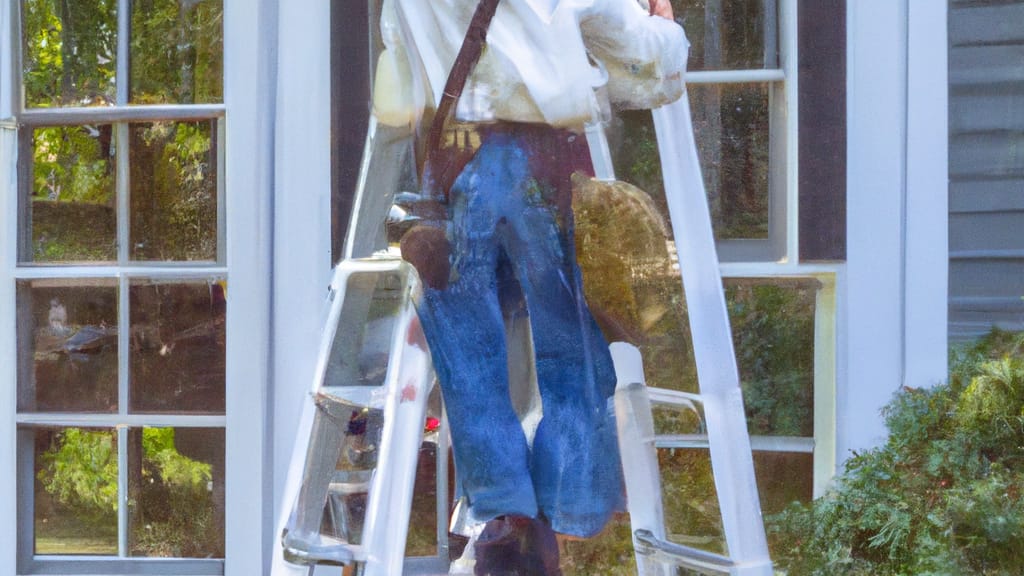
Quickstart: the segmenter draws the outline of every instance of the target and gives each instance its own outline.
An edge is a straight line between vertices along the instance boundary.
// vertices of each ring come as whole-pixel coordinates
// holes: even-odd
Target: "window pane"
[[[806,453],[754,452],[754,463],[762,511],[766,515],[779,513],[792,502],[810,502],[813,494],[813,454]]]
[[[767,238],[769,231],[769,124],[769,84],[728,84],[724,85],[692,85],[688,88],[699,155],[713,221],[716,239],[754,239]]]
[[[715,239],[768,239],[771,208],[769,195],[770,155],[770,83],[751,84],[689,85],[688,92],[692,108],[695,133]],[[667,221],[667,209],[654,127],[650,113],[646,111],[619,112],[610,124],[609,137],[617,177],[639,187],[650,194]]]
[[[751,279],[727,279],[726,292],[750,435],[765,435],[813,437],[814,366],[814,327],[816,294],[819,286],[817,280]]]
[[[130,125],[131,236],[131,256],[133,260],[180,261],[214,261],[217,257],[217,196],[218,164],[216,139],[216,120],[199,122],[162,122]]]
[[[71,428],[53,429],[34,430],[34,550],[36,554],[63,554],[116,555],[118,551],[118,462],[116,433],[112,430]]]
[[[129,518],[129,552],[130,556],[197,558],[220,558],[224,556],[224,507],[225,437],[223,428],[136,428],[129,431],[128,475],[130,511]]]
[[[324,386],[382,386],[386,379],[390,352],[407,288],[399,272],[358,272],[350,275],[345,288],[345,299],[325,370]]]
[[[116,226],[114,144],[112,125],[92,125],[40,128],[32,132],[29,158],[24,158],[26,180],[21,182],[23,214],[21,225],[23,229],[20,259],[24,261],[55,263],[112,261],[116,259]]]
[[[666,536],[669,541],[720,554],[726,552],[720,509],[711,469],[709,451],[700,449],[659,449],[658,454],[662,480],[662,496],[666,526]]]
[[[23,75],[26,108],[65,106],[101,106],[115,104],[116,42],[117,25],[116,0],[66,0],[59,2],[48,0],[24,0],[22,5]]]
[[[17,291],[19,376],[18,407],[19,411],[113,412],[117,410],[118,355],[117,350],[117,290],[114,280],[36,280],[19,282]]]
[[[173,104],[216,103],[222,101],[222,75],[223,11],[221,0],[135,0],[132,5],[131,64],[131,101],[136,104],[168,103]]]
[[[180,413],[184,412],[224,414],[225,405],[225,331],[226,283],[212,280],[187,283],[146,280],[132,280],[129,290],[131,327],[130,352],[131,377],[129,406],[132,412]]]
[[[690,70],[751,69],[776,66],[775,17],[770,14],[766,22],[765,13],[765,3],[774,6],[773,0],[672,0],[675,18],[684,28],[691,43],[688,66]]]

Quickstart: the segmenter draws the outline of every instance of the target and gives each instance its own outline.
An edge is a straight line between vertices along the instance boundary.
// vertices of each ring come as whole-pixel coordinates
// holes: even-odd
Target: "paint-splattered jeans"
[[[573,166],[565,139],[577,138],[564,130],[528,128],[487,132],[478,151],[453,184],[449,201],[450,277],[444,289],[427,287],[419,312],[441,384],[452,433],[460,492],[468,499],[473,519],[485,520],[504,514],[547,517],[556,532],[582,536],[595,535],[622,504],[621,474],[613,413],[609,401],[614,391],[615,377],[608,347],[583,298],[580,272],[575,260],[571,218],[554,198],[567,198]],[[537,379],[544,412],[531,448],[528,444],[510,399],[502,299],[506,282],[516,282],[526,304],[532,329]]]

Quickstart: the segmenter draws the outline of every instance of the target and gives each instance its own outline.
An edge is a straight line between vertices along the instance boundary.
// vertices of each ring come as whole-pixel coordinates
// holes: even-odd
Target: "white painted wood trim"
[[[225,180],[226,258],[229,272],[227,294],[226,436],[225,575],[246,576],[268,573],[272,533],[272,495],[268,480],[273,472],[270,451],[271,304],[273,193],[273,176],[276,22],[277,3],[270,0],[225,0],[224,9]]]
[[[903,287],[904,197],[906,169],[906,40],[907,0],[857,0],[847,2],[847,130],[848,134],[847,211],[847,269],[845,297],[845,342],[846,382],[837,391],[837,459],[842,462],[853,451],[876,445],[885,439],[886,430],[879,411],[902,383],[904,327]]]
[[[908,29],[907,173],[906,182],[907,207],[905,309],[906,319],[906,349],[904,386],[929,387],[945,381],[948,376],[947,360],[948,340],[948,201],[949,195],[948,142],[948,71],[947,2],[943,0],[909,0]]]
[[[786,205],[785,238],[785,251],[784,262],[799,263],[799,95],[798,5],[796,0],[780,0],[780,61],[786,77],[784,90],[785,98],[785,187],[784,196]]]
[[[0,128],[0,206],[4,207],[0,212],[0,350],[7,351],[0,365],[0,447],[0,468],[9,472],[0,476],[0,543],[0,573],[15,574],[17,562],[16,537],[18,532],[17,517],[17,474],[13,472],[17,466],[15,411],[17,406],[15,348],[16,336],[16,324],[15,285],[12,274],[15,264],[17,210],[11,210],[6,207],[16,206],[16,171],[17,131],[13,125],[3,124]],[[0,122],[13,117],[15,102],[13,47],[14,20],[14,1],[0,1],[0,48]]]
[[[280,517],[284,487],[305,395],[313,378],[331,274],[330,171],[330,2],[323,0],[293,0],[278,14],[278,34],[275,127],[272,316],[272,388],[271,392],[273,456],[272,485],[273,518]],[[272,540],[279,551],[279,534],[273,533]]]
[[[814,395],[813,412],[814,428],[813,497],[817,498],[823,495],[836,471],[836,401],[837,379],[837,332],[838,322],[837,279],[835,274],[817,276],[821,284],[816,296],[814,331]]]
[[[15,263],[17,210],[2,209],[0,213],[0,350],[5,351],[0,366],[0,456],[0,469],[8,471],[0,476],[0,536],[0,573],[14,574],[16,569],[17,497],[15,468],[17,463],[15,414],[17,404],[16,369],[16,323],[15,284],[12,273]],[[15,170],[8,169],[16,165],[16,131],[0,128],[0,202],[4,206],[14,206],[16,201]],[[4,17],[0,14],[0,27]]]
[[[948,179],[946,3],[939,0],[860,0],[848,3],[848,269],[846,292],[846,384],[837,391],[838,458],[843,461],[852,450],[878,445],[887,434],[879,410],[901,386],[929,386],[945,380],[947,357],[947,202]]]

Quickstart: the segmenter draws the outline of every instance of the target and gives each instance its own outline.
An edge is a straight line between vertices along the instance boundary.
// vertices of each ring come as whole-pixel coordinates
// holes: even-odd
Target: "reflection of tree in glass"
[[[116,33],[117,27],[116,0],[24,0],[22,14],[23,25],[24,75],[26,105],[30,107],[108,105],[114,102],[114,82],[116,67]]]
[[[30,191],[32,203],[32,251],[25,257],[38,261],[113,260],[116,253],[115,236],[114,175],[112,156],[112,127],[108,125],[37,128],[33,133],[33,179]]]
[[[50,444],[42,456],[42,467],[37,476],[48,493],[61,504],[96,522],[108,522],[117,512],[117,462],[116,443],[112,432],[70,428],[50,437]]]
[[[146,260],[212,260],[216,259],[217,221],[216,194],[216,155],[213,140],[214,129],[214,121],[194,123],[157,123],[133,125],[131,132],[131,201],[132,219],[131,232],[133,258]]]
[[[147,428],[131,431],[141,444],[141,466],[132,470],[129,504],[133,521],[139,529],[133,531],[132,555],[203,557],[224,555],[222,548],[218,548],[223,526],[216,520],[211,485],[213,481],[212,464],[183,456],[176,445],[176,431],[172,428]],[[48,531],[60,531],[62,519],[73,518],[75,522],[84,523],[89,531],[108,532],[110,527],[117,525],[118,479],[118,461],[115,434],[109,431],[69,428],[57,433],[44,433],[39,435],[43,442],[37,478],[42,489],[37,494],[37,508],[49,511],[49,515],[37,516],[37,540],[48,540]]]
[[[60,200],[110,205],[114,170],[109,159],[112,140],[111,125],[102,125],[98,127],[88,125],[84,126],[41,128],[34,132],[34,194],[36,199]]]
[[[219,492],[220,502],[215,502],[218,494],[215,485],[222,487],[223,469],[223,434],[218,430],[201,431],[196,429],[147,428],[132,430],[129,445],[136,451],[141,447],[142,467],[129,470],[130,516],[130,555],[135,556],[166,557],[223,557],[223,493]],[[189,451],[198,439],[206,444],[201,456]],[[219,458],[219,469],[215,471],[212,461]]]
[[[174,103],[179,104],[221,102],[222,50],[222,6],[220,0],[135,0],[132,5],[131,74],[131,97],[133,104]]]
[[[684,28],[691,43],[688,68],[693,70],[762,68],[765,58],[765,23],[764,2],[760,0],[672,0],[676,19]]]

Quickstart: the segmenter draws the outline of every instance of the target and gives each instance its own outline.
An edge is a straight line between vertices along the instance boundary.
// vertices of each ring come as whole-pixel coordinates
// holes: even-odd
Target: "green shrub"
[[[1020,465],[1024,450],[1024,359],[1021,355],[1024,336],[995,332],[975,345],[953,351],[950,383],[927,390],[902,389],[882,412],[891,435],[884,446],[852,456],[826,496],[808,505],[794,504],[782,513],[768,518],[768,529],[777,566],[792,575],[958,575],[963,574],[1006,575],[1024,574],[1024,472]]]
[[[211,556],[211,550],[219,552],[223,527],[211,501],[212,465],[181,455],[175,444],[175,428],[145,428],[132,431],[141,445],[141,465],[128,471],[132,555],[202,557]],[[60,529],[59,523],[75,522],[91,531],[101,531],[117,524],[118,490],[118,463],[116,434],[110,431],[68,428],[53,435],[50,446],[41,455],[42,465],[37,474],[42,490],[61,507],[52,511],[54,522],[47,522],[46,528]]]

